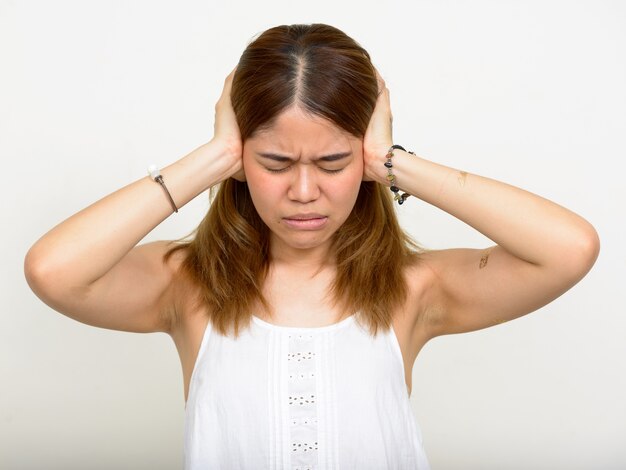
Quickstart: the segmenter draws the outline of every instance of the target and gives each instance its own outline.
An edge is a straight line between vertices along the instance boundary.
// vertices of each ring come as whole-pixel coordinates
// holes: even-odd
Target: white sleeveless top
[[[393,328],[372,337],[353,315],[337,323],[322,327],[290,327],[273,325],[253,315],[250,328],[241,331],[238,339],[221,335],[208,322],[191,377],[185,412],[184,445],[184,470],[226,469],[231,470],[354,470],[430,470],[422,444],[421,431],[411,407],[406,384],[401,350]]]

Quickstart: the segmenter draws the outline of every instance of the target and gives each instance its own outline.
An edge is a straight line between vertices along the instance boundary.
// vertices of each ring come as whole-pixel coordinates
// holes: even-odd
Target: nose
[[[299,165],[293,173],[293,179],[291,180],[288,192],[288,196],[291,200],[303,203],[307,203],[316,200],[320,194],[320,190],[315,172],[315,168],[311,168],[304,165]]]

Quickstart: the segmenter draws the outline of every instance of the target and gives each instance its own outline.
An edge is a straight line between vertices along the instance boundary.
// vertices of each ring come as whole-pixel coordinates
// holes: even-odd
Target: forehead
[[[284,111],[277,116],[272,126],[258,133],[249,140],[252,144],[280,146],[288,150],[295,150],[306,147],[315,148],[321,148],[335,145],[346,144],[351,140],[356,140],[356,138],[326,119],[308,114],[294,106]]]

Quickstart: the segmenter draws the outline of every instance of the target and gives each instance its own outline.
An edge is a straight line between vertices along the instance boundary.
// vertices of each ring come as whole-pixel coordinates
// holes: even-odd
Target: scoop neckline
[[[328,325],[317,327],[300,327],[277,325],[270,323],[265,321],[253,314],[252,315],[252,320],[257,324],[263,327],[274,330],[283,331],[297,331],[316,332],[320,332],[332,330],[336,329],[353,322],[354,320],[355,314],[351,314],[351,315],[336,323]]]

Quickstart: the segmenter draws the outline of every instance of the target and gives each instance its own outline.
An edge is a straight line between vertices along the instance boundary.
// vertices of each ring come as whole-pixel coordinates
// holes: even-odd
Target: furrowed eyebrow
[[[294,161],[291,157],[283,156],[278,154],[263,152],[256,152],[259,156],[279,162],[285,162]],[[346,152],[327,155],[313,160],[315,161],[323,161],[330,162],[339,160],[349,156],[353,153],[351,152]]]

